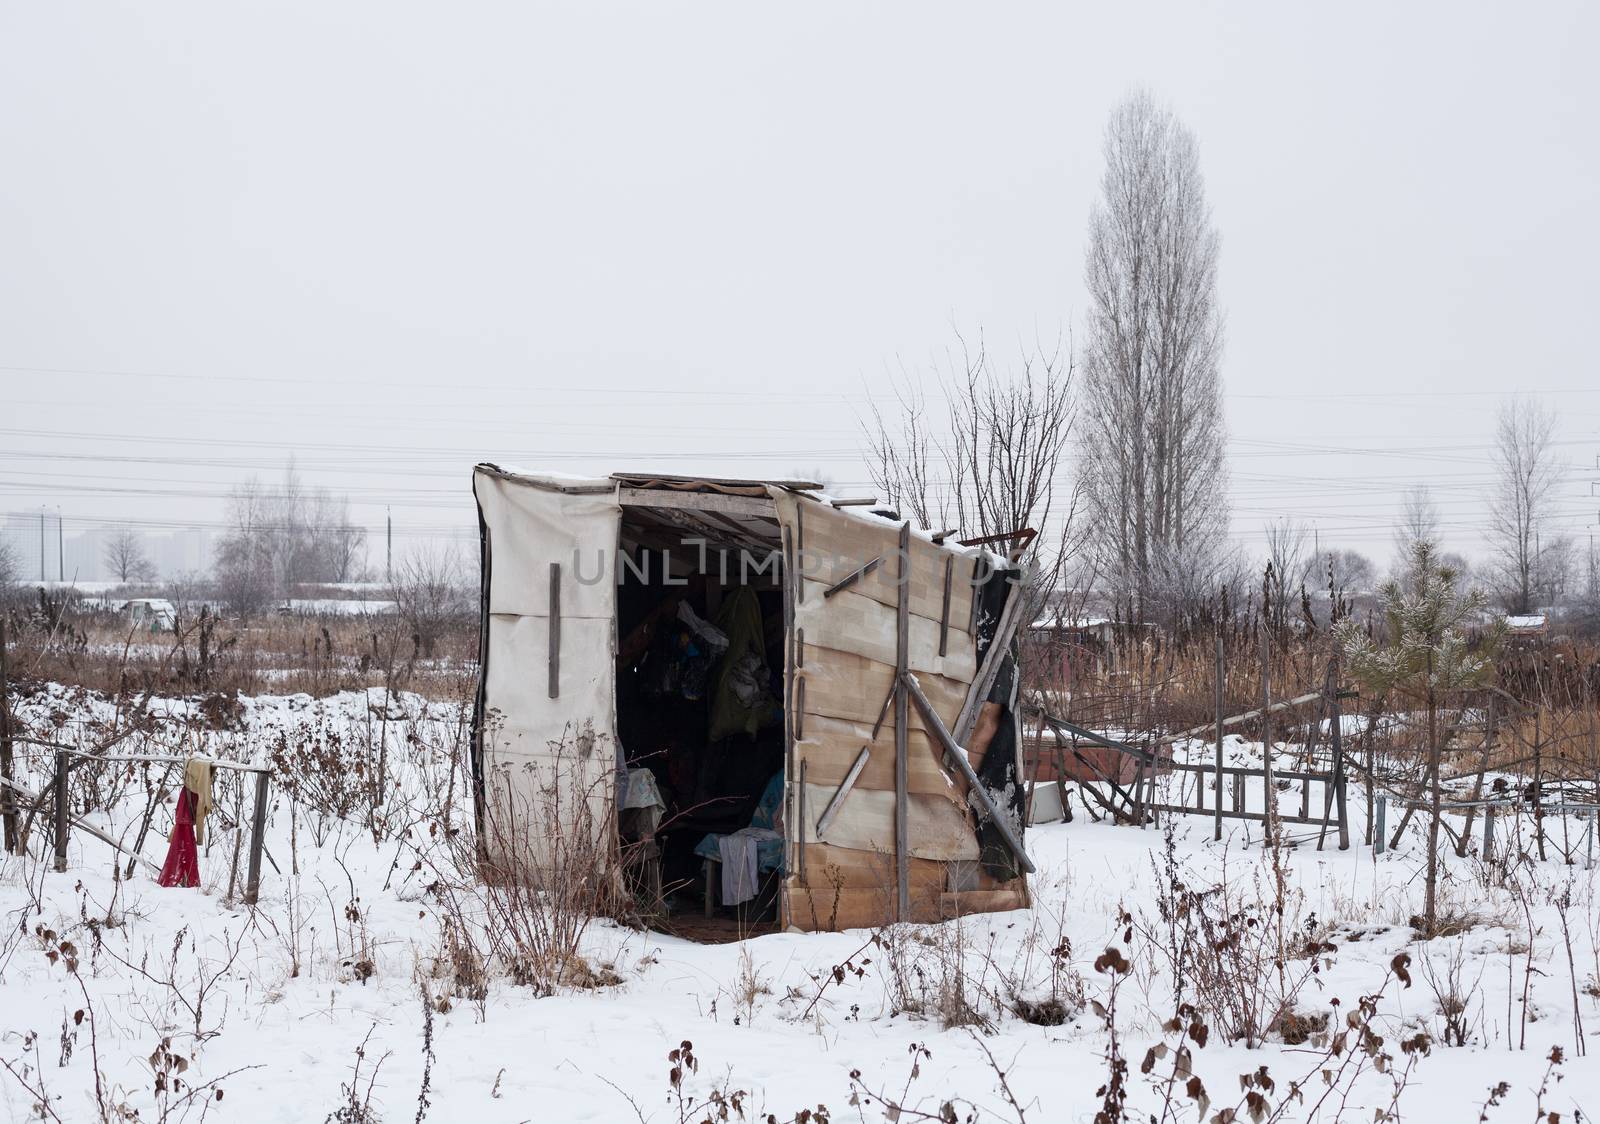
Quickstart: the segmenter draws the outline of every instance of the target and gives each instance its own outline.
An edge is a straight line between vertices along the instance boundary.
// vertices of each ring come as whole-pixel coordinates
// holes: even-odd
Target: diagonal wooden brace
[[[996,805],[974,772],[965,752],[948,731],[923,692],[914,673],[907,671],[901,675],[901,681],[921,714],[925,725],[941,744],[947,759],[953,762],[968,782],[970,791],[990,817],[1025,873],[1033,874],[1035,870],[1009,820]]]

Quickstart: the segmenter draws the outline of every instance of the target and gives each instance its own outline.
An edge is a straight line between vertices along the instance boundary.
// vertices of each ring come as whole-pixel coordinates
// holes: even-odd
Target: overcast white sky
[[[1253,545],[1266,518],[1286,513],[1317,525],[1322,545],[1355,545],[1384,560],[1401,489],[1431,483],[1455,548],[1480,546],[1494,409],[1508,391],[1538,392],[1562,412],[1563,525],[1586,537],[1595,523],[1600,394],[1593,330],[1600,256],[1600,9],[1591,4],[756,5],[292,4],[1,2],[0,27],[0,511],[60,505],[69,529],[130,518],[149,524],[219,521],[227,487],[296,453],[307,478],[350,494],[358,519],[379,527],[388,503],[402,532],[444,534],[472,527],[468,466],[489,458],[583,472],[624,466],[755,474],[819,470],[844,492],[865,489],[855,417],[892,369],[929,372],[958,329],[1005,355],[1083,324],[1082,252],[1107,113],[1130,86],[1147,85],[1195,130],[1220,232],[1236,537]]]

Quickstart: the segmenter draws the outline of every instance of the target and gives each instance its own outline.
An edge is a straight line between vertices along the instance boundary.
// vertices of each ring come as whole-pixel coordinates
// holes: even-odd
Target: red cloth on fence
[[[160,886],[198,887],[199,883],[199,866],[194,824],[195,793],[183,788],[179,793],[174,825],[170,841],[168,854],[158,879]]]

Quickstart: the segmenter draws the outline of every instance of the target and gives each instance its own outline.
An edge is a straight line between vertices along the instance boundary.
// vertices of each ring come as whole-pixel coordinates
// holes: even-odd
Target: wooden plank
[[[883,561],[879,555],[824,590],[823,599],[829,599],[848,588],[875,570]]]
[[[836,931],[878,928],[894,922],[897,905],[895,887],[887,885],[875,888],[817,886],[810,887],[794,886],[787,889],[789,922],[792,927],[805,932]],[[907,920],[914,923],[932,923],[940,920],[940,891],[913,886]]]
[[[805,604],[798,609],[797,624],[805,629],[810,642],[825,648],[863,655],[891,667],[896,659],[899,608],[886,606],[861,592],[858,587],[842,590],[829,599],[822,595],[826,588],[818,583],[806,583],[809,587]],[[909,621],[910,633],[909,666],[914,671],[941,675],[967,685],[977,672],[975,647],[970,637],[958,631],[948,635],[943,656],[939,652],[940,634],[938,621],[912,613]]]
[[[871,757],[870,747],[863,746],[851,767],[844,777],[815,825],[815,835],[820,838],[825,836],[827,828]],[[804,778],[807,762],[802,758],[800,767],[802,778]]]
[[[790,528],[780,527],[780,547],[782,554],[781,591],[784,635],[786,644],[783,681],[783,715],[785,748],[785,793],[784,822],[786,826],[785,870],[795,870],[795,852],[800,846],[799,840],[800,832],[790,826],[799,822],[799,795],[796,789],[797,765],[792,721],[795,671],[797,665],[795,617],[793,599],[794,572],[791,562]],[[787,926],[786,897],[780,897],[780,921]]]
[[[985,653],[983,662],[970,685],[960,711],[952,727],[954,740],[959,744],[966,744],[976,723],[979,710],[989,694],[1002,663],[1009,653],[1012,639],[1020,622],[1023,591],[1021,586],[1013,586],[1007,598],[993,638]]]
[[[561,601],[560,597],[561,577],[561,564],[552,561],[549,565],[550,578],[549,585],[548,635],[549,639],[548,674],[548,698],[555,699],[559,697],[560,617]]]
[[[67,850],[69,823],[68,804],[68,792],[69,770],[67,763],[67,751],[57,749],[56,754],[56,767],[53,785],[54,791],[54,869],[59,873],[67,871]]]
[[[1261,718],[1264,713],[1274,714],[1315,702],[1323,698],[1323,692],[1319,690],[1300,695],[1294,698],[1271,703],[1265,710],[1258,708],[1224,718],[1221,723],[1224,728],[1229,728]],[[1155,741],[1154,745],[1163,745],[1198,738],[1211,732],[1215,724],[1210,723],[1177,733],[1165,735]]]
[[[1225,654],[1220,626],[1215,641],[1215,682],[1214,686],[1215,722],[1215,763],[1216,809],[1214,828],[1214,840],[1222,840],[1222,803],[1224,768],[1224,719]],[[1203,790],[1204,775],[1197,775],[1196,786]]]
[[[1022,871],[1032,874],[1035,869],[1007,815],[997,808],[988,792],[973,772],[965,751],[951,736],[937,716],[914,676],[907,672],[902,675],[902,682],[932,731],[944,746],[946,757],[965,777],[969,786],[969,796],[976,799],[988,815],[1017,859]]]
[[[972,914],[1013,911],[1029,907],[1025,891],[1021,887],[957,892],[945,892],[940,895],[940,919],[952,919]]]
[[[895,878],[893,856],[884,852],[847,848],[824,843],[809,843],[812,876],[807,884],[815,890],[824,891],[835,885],[852,888],[889,890]],[[912,857],[909,868],[913,893],[941,892],[946,888],[949,865],[939,861]]]
[[[898,528],[888,521],[839,511],[827,505],[800,500],[796,506],[797,514],[805,512],[805,553],[800,563],[804,578],[827,586],[836,582],[874,557],[891,558],[898,548]],[[937,622],[941,615],[941,580],[945,558],[963,559],[969,552],[953,547],[942,547],[913,534],[909,540],[912,613]],[[868,580],[859,582],[856,588],[891,608],[898,608],[898,570],[884,565]],[[953,580],[951,613],[956,620],[971,612],[972,588],[969,580]]]
[[[948,635],[951,600],[951,587],[954,558],[946,556],[944,570],[942,600],[939,631],[939,654],[942,658],[947,655],[947,639]]]
[[[619,493],[619,503],[626,506],[725,513],[753,517],[775,517],[775,504],[771,498],[707,492],[697,492],[629,487],[622,487]]]
[[[795,743],[796,760],[805,760],[813,785],[841,785],[865,747],[874,749],[854,783],[861,788],[891,792],[895,784],[891,738],[872,739],[868,725],[823,717],[807,716],[807,739]],[[940,794],[964,800],[965,781],[942,765],[943,748],[922,728],[908,730],[908,788],[911,793]]]
[[[806,790],[807,786],[806,763],[802,760],[799,766],[799,781],[797,799],[798,815],[803,823],[807,815]],[[801,882],[806,883],[806,845],[802,839],[795,844],[798,854],[797,872]]]
[[[270,772],[264,771],[257,775],[255,787],[251,838],[246,882],[243,901],[247,905],[255,905],[259,897],[261,866],[266,826],[266,816],[269,797]]]
[[[797,670],[797,680],[806,683],[806,711],[808,715],[818,715],[871,725],[878,722],[886,696],[890,695],[895,681],[894,666],[853,654],[809,643],[806,667]],[[966,688],[965,683],[918,671],[918,677],[925,692],[941,715],[957,714]],[[923,728],[920,718],[912,715],[911,728]]]
[[[967,804],[948,795],[907,794],[907,846],[904,852],[908,857],[940,861],[977,860],[981,855]],[[896,796],[893,791],[867,790],[857,784],[828,827],[827,843],[851,849],[882,852],[894,857]],[[811,782],[806,801],[809,807],[825,803],[835,790]],[[815,835],[814,824],[802,823],[806,844],[824,842]]]
[[[895,726],[895,838],[897,897],[897,917],[904,921],[910,914],[909,868],[908,705],[906,684],[908,669],[910,635],[909,618],[911,567],[909,547],[910,522],[902,524],[899,538],[898,613],[896,659]],[[937,721],[930,706],[927,713],[932,721]]]

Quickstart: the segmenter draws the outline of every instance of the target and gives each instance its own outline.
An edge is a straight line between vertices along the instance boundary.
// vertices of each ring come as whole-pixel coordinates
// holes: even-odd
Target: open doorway
[[[745,497],[696,496],[695,503],[718,503],[743,515],[687,507],[688,496],[662,508],[663,497],[649,496],[650,503],[623,506],[618,564],[616,702],[617,731],[628,776],[618,820],[638,888],[657,902],[674,928],[710,935],[725,927],[744,932],[775,925],[785,857],[783,824],[785,739],[783,676],[785,635],[782,562],[776,522],[758,517],[770,501],[752,499],[744,509],[731,501]]]

